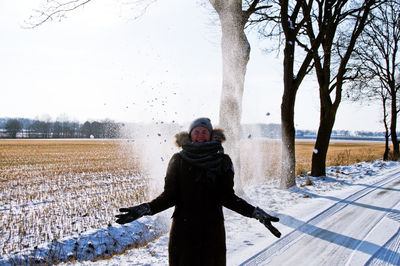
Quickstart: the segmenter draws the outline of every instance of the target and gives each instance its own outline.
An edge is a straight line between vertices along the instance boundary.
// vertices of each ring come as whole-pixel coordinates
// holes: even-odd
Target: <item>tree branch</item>
[[[60,17],[60,18],[67,12],[68,12],[72,11],[90,2],[92,0],[73,0],[64,3],[60,3],[57,1],[48,1],[49,5],[50,4],[56,3],[54,4],[56,5],[48,7],[47,10],[43,11],[37,10],[33,10],[39,14],[37,18],[38,18],[39,22],[33,23],[26,23],[32,25],[28,28],[35,28],[50,20],[51,20],[56,16]]]

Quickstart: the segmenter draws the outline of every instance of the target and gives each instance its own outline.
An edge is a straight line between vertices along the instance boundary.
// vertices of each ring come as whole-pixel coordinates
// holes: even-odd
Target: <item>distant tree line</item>
[[[102,121],[101,122],[95,121],[91,122],[89,120],[82,124],[78,122],[64,121],[54,121],[56,122],[25,119],[12,118],[10,119],[0,118],[0,138],[117,138],[121,137],[121,128],[125,125],[123,124],[108,120]]]
[[[144,137],[149,135],[154,128],[150,125],[132,124],[117,123],[109,120],[101,121],[87,121],[83,123],[67,121],[57,121],[53,122],[49,121],[34,120],[21,118],[0,118],[0,138],[121,138],[126,136],[127,131],[136,133],[136,136],[140,136]],[[243,124],[241,127],[241,138],[247,139],[258,138],[279,139],[282,137],[281,124],[254,124]],[[348,130],[332,130],[332,138],[353,139],[376,139],[383,140],[385,137],[385,132],[360,131],[353,132]],[[296,130],[296,138],[301,139],[315,139],[317,136],[317,131],[313,130]],[[178,125],[176,131],[180,130]],[[167,127],[173,125],[164,125]],[[124,127],[125,131],[122,130]]]
[[[250,139],[253,138],[260,138],[279,139],[282,137],[281,124],[243,124],[241,127],[241,137]],[[350,139],[348,140],[357,139],[382,140],[384,140],[385,136],[385,132],[363,131],[357,131],[353,132],[348,130],[333,130],[331,135],[332,139]],[[317,130],[306,130],[296,129],[296,139],[317,139]]]

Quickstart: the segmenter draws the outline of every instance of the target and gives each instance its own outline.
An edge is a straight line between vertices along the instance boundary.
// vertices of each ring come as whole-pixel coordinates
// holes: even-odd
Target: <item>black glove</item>
[[[272,234],[279,238],[280,238],[281,234],[271,223],[271,221],[274,222],[278,222],[279,220],[279,218],[271,216],[264,211],[258,207],[256,207],[253,212],[252,217],[258,220],[263,224],[270,230]]]
[[[122,212],[126,212],[128,213],[115,215],[116,219],[117,217],[116,223],[121,224],[123,224],[131,222],[145,215],[151,215],[151,211],[150,206],[148,203],[144,203],[137,206],[126,208],[120,208],[119,211]]]

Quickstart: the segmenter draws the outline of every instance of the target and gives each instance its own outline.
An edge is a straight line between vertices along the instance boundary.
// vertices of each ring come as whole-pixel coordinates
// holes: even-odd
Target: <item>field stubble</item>
[[[111,223],[116,210],[128,202],[132,204],[143,201],[147,197],[147,180],[141,177],[139,161],[132,153],[130,148],[117,141],[44,140],[1,140],[0,145],[0,228],[2,254],[17,252],[22,249],[35,246],[40,243],[59,239],[67,235],[77,235],[90,229],[95,229]]]
[[[26,248],[31,248],[47,241],[57,240],[66,236],[78,235],[88,230],[102,227],[113,222],[116,211],[122,206],[130,206],[149,199],[149,175],[141,164],[138,151],[146,148],[130,141],[97,140],[0,140],[0,243],[2,254],[10,254]],[[247,140],[242,143],[242,172],[249,183],[262,182],[266,179],[276,180],[279,176],[281,156],[281,141]],[[328,153],[327,165],[344,165],[381,158],[384,145],[383,143],[338,142],[331,144]],[[297,175],[310,170],[313,142],[296,142]]]

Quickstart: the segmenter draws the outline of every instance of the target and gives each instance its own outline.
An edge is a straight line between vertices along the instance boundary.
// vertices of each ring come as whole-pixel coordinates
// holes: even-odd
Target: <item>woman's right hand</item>
[[[116,223],[121,224],[123,224],[131,222],[145,215],[150,215],[151,213],[150,205],[148,203],[144,203],[137,206],[126,208],[120,208],[119,211],[122,212],[126,212],[123,214],[119,214],[114,216],[117,218]]]

